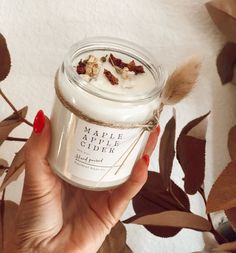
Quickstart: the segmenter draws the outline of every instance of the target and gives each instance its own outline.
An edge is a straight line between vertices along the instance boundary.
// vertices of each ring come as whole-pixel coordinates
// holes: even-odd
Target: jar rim
[[[161,91],[166,80],[166,73],[161,65],[155,64],[155,61],[146,50],[132,42],[126,40],[110,37],[90,37],[72,45],[72,46],[66,56],[62,65],[62,71],[66,76],[69,82],[74,85],[91,94],[103,99],[110,100],[118,102],[127,103],[138,103],[147,102],[151,100],[160,96]],[[88,81],[78,74],[73,64],[74,59],[78,58],[78,56],[84,53],[95,50],[108,50],[115,51],[120,53],[125,54],[140,62],[151,74],[156,84],[154,88],[150,91],[146,93],[137,95],[124,95],[102,90],[97,87],[92,85],[88,85]]]

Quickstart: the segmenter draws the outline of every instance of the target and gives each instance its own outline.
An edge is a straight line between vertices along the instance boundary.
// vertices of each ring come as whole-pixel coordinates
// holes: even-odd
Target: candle
[[[55,83],[56,97],[51,117],[52,131],[52,142],[48,160],[54,172],[69,183],[82,188],[94,190],[103,190],[115,187],[126,181],[131,173],[134,163],[141,155],[149,134],[151,127],[157,123],[154,117],[159,104],[159,96],[164,80],[160,66],[156,67],[147,55],[134,44],[116,39],[96,38],[76,43],[70,50],[56,76]]]

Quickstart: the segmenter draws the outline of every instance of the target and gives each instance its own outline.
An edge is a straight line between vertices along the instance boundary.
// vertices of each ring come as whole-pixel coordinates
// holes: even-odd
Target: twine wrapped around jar
[[[88,116],[81,111],[76,108],[67,101],[63,96],[58,86],[57,76],[58,76],[56,73],[55,88],[56,94],[61,103],[63,104],[65,108],[66,108],[78,117],[90,123],[106,127],[122,129],[129,128],[141,128],[145,131],[152,131],[153,129],[159,125],[159,118],[164,106],[161,102],[160,107],[153,111],[153,117],[145,123],[143,124],[134,124],[128,123],[130,124],[118,123],[120,124],[115,123],[111,123],[97,120]]]

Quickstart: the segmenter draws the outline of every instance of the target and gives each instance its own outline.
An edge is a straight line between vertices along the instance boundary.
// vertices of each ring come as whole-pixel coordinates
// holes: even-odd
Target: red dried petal
[[[139,65],[137,66],[134,61],[133,59],[128,65],[127,68],[128,66],[129,71],[131,71],[135,73],[136,75],[141,73],[145,73],[143,66]]]
[[[128,64],[122,61],[121,59],[117,58],[112,54],[110,54],[109,58],[109,62],[114,66],[116,66],[122,69],[125,67],[127,67],[129,70],[130,71],[134,72],[136,75],[141,73],[145,73],[143,66],[139,65],[136,65],[133,59],[129,64]]]
[[[85,74],[86,72],[86,65],[81,59],[77,66],[77,70],[76,68],[78,74]]]
[[[117,85],[119,82],[118,78],[115,77],[111,72],[106,69],[104,69],[104,74],[109,81],[112,85]]]
[[[123,69],[123,68],[128,66],[128,64],[123,62],[121,59],[117,58],[112,54],[110,54],[109,59],[109,61],[111,64]]]

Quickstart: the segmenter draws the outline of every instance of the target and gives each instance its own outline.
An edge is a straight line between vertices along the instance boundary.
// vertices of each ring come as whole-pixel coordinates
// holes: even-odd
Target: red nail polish
[[[42,110],[38,111],[38,112],[34,120],[33,127],[33,129],[34,133],[38,134],[41,133],[44,127],[45,123],[45,116]]]
[[[160,126],[159,124],[156,128],[156,130],[158,134],[159,137],[160,131]]]
[[[144,160],[147,166],[149,166],[150,159],[149,155],[145,154],[146,155],[143,155],[142,159]]]

